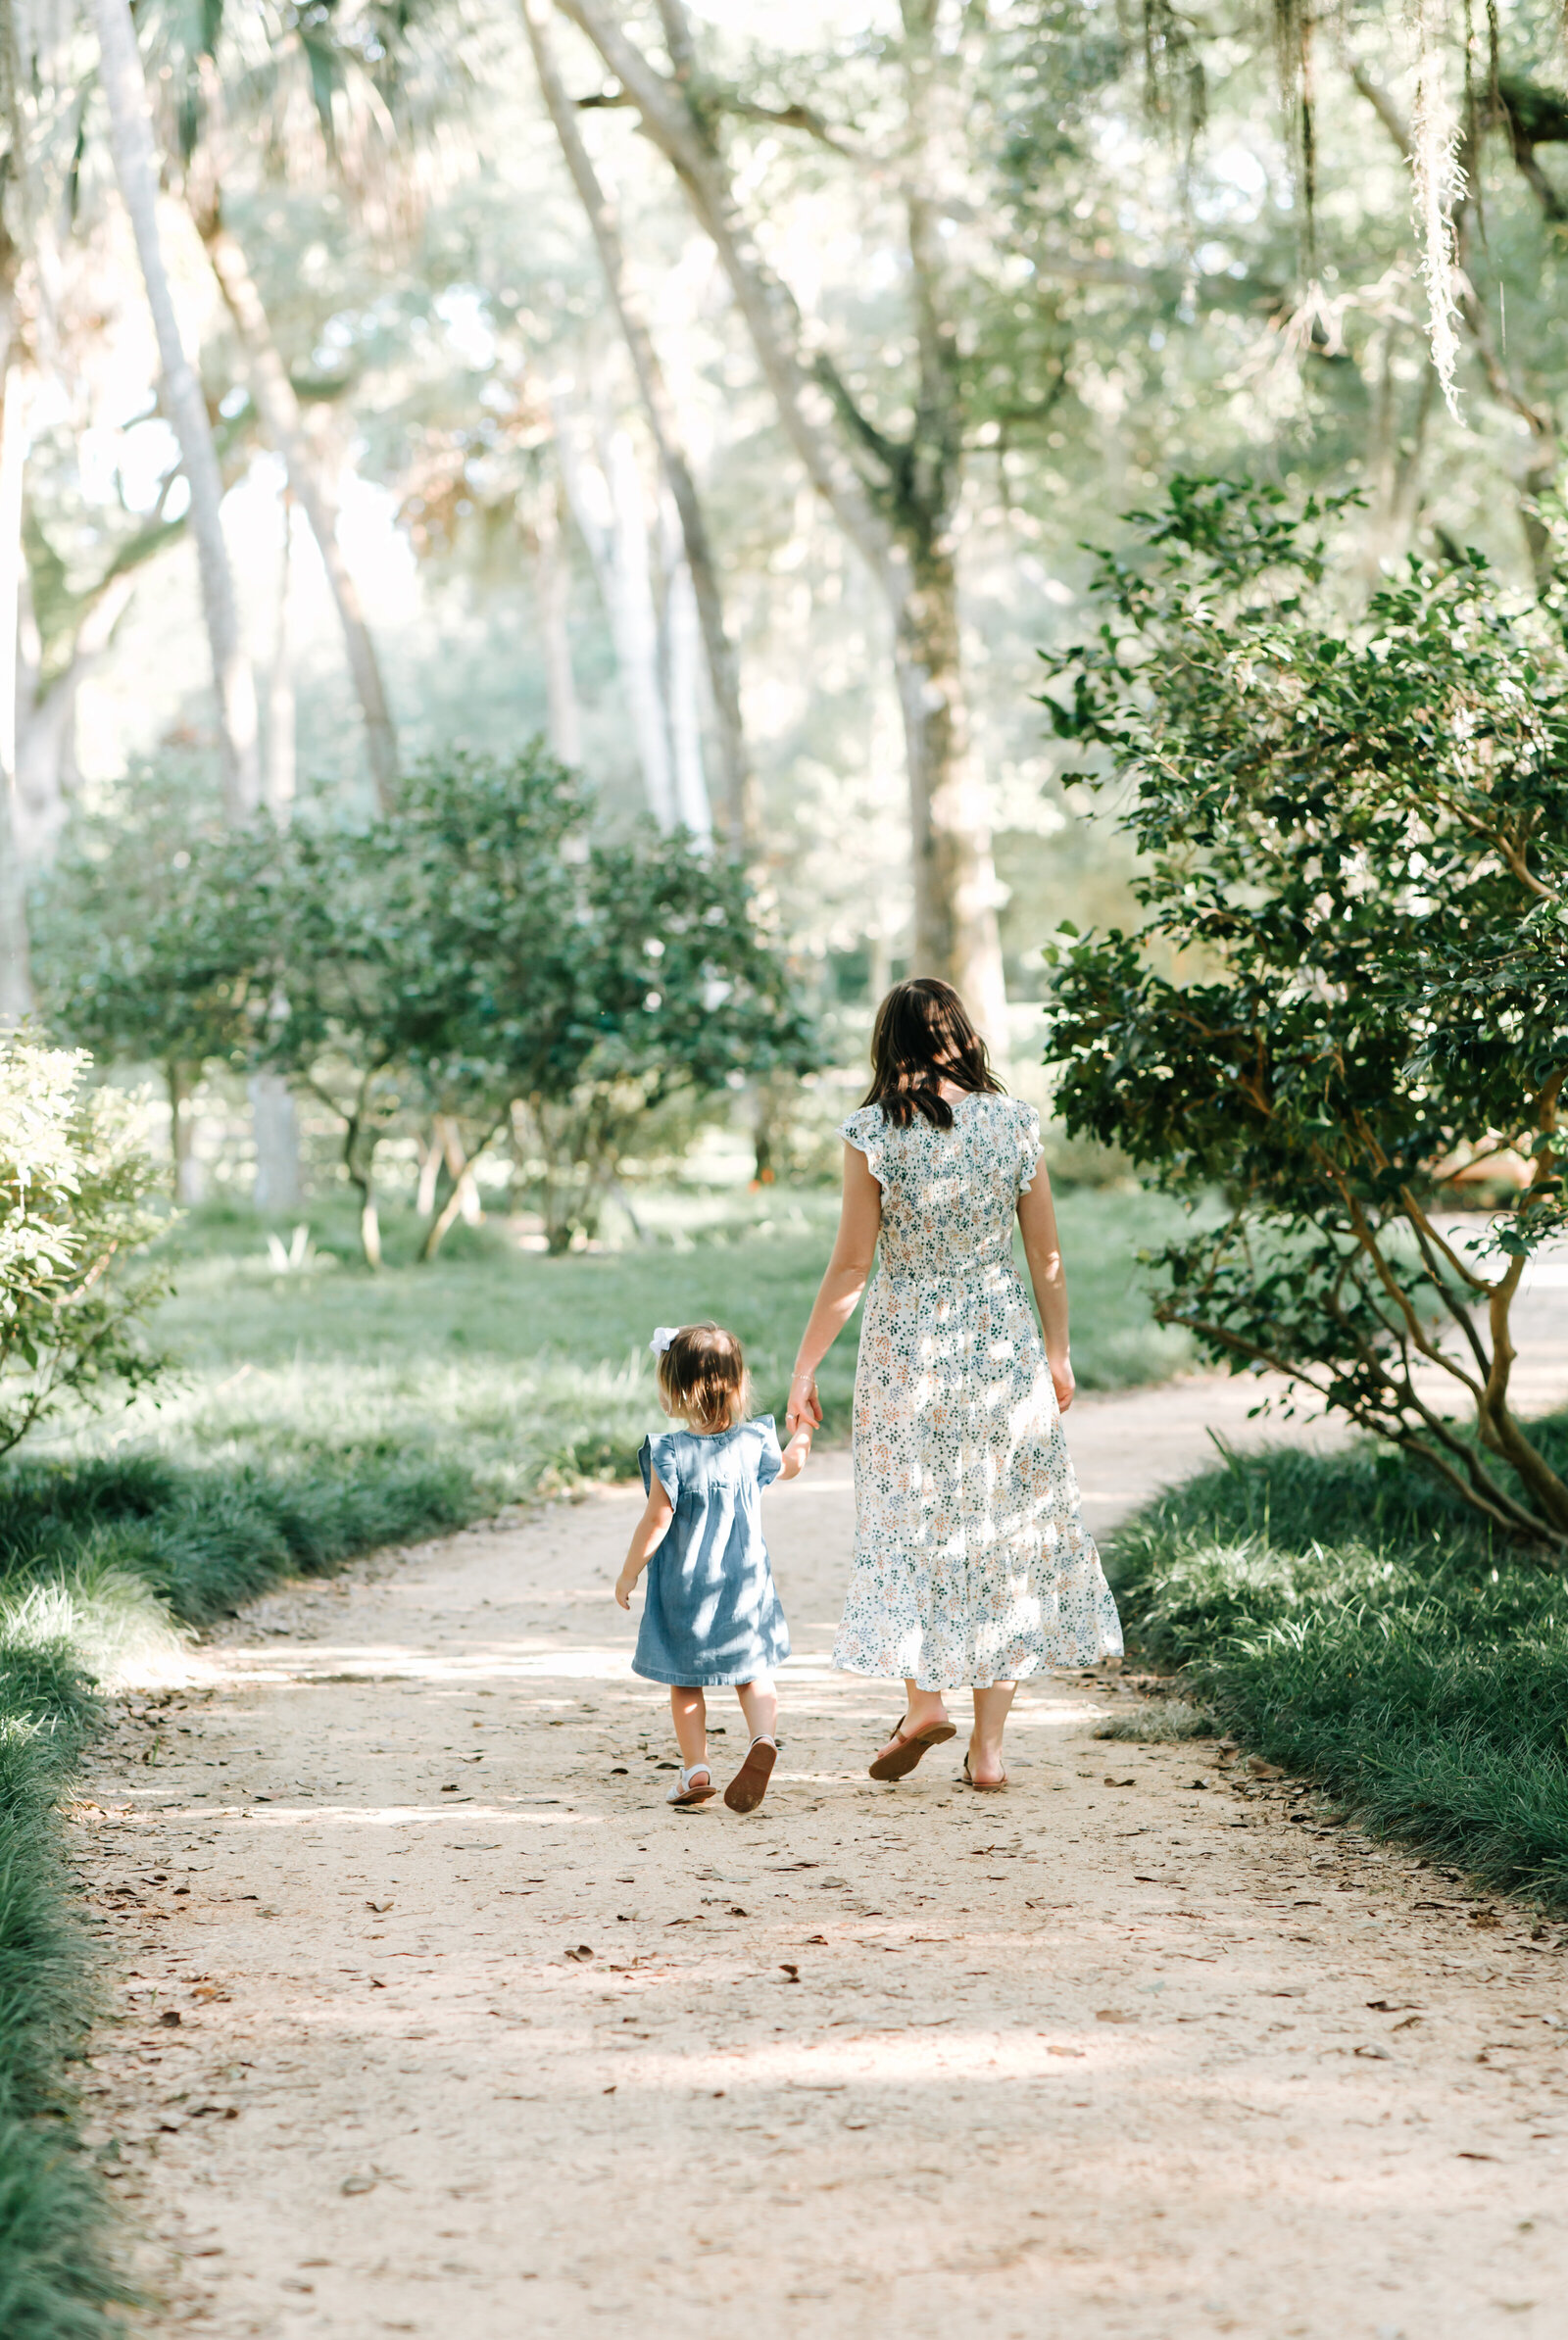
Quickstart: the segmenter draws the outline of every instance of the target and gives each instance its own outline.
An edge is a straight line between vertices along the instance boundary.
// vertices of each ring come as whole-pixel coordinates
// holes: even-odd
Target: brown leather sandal
[[[1001,1792],[1006,1789],[1008,1783],[1005,1772],[1000,1780],[982,1782],[973,1778],[969,1757],[966,1751],[963,1761],[960,1779],[962,1783],[976,1792]]]
[[[948,1741],[956,1736],[956,1728],[950,1722],[934,1723],[913,1733],[906,1732],[904,1725],[908,1719],[906,1715],[894,1731],[892,1751],[875,1759],[869,1767],[869,1776],[876,1780],[896,1780],[912,1772],[930,1748]]]
[[[771,1740],[760,1736],[753,1740],[741,1769],[724,1791],[724,1804],[733,1812],[744,1814],[755,1810],[762,1800],[777,1758],[777,1745]]]

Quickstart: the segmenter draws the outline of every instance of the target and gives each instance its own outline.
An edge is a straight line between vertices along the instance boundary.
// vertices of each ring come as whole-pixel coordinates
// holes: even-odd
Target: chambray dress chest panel
[[[675,1508],[670,1528],[644,1575],[645,1598],[632,1670],[647,1679],[684,1687],[716,1687],[749,1682],[775,1669],[789,1654],[788,1631],[768,1561],[760,1519],[760,1491],[776,1478],[783,1464],[772,1417],[760,1417],[714,1438],[676,1429],[645,1439],[639,1458],[645,1488],[656,1475]]]
[[[890,1127],[878,1106],[863,1107],[843,1123],[842,1136],[864,1154],[883,1192],[879,1263],[865,1299],[855,1398],[856,1555],[833,1663],[852,1673],[915,1680],[923,1688],[984,1687],[1056,1666],[1091,1664],[1122,1647],[1116,1607],[1086,1528],[1037,1319],[1012,1262],[1018,1195],[1029,1187],[1040,1153],[1038,1113],[1018,1100],[979,1094],[956,1104],[953,1129],[942,1133],[917,1117],[906,1130]]]

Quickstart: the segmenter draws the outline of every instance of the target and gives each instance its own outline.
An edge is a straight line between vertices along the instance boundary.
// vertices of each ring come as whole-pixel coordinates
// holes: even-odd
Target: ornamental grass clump
[[[1565,1227],[1559,1126],[1568,1054],[1568,665],[1559,609],[1507,592],[1474,553],[1440,570],[1413,560],[1348,623],[1324,590],[1323,506],[1293,519],[1277,493],[1222,481],[1177,480],[1163,512],[1134,516],[1140,541],[1127,556],[1101,555],[1096,589],[1105,615],[1096,639],[1053,658],[1049,705],[1058,733],[1098,753],[1128,794],[1122,819],[1142,854],[1142,927],[1055,944],[1047,1060],[1058,1070],[1057,1108],[1069,1131],[1118,1146],[1158,1188],[1191,1197],[1220,1189],[1228,1214],[1156,1254],[1165,1285],[1155,1313],[1234,1370],[1274,1368],[1435,1474],[1520,1555],[1559,1568],[1568,1556],[1568,1483],[1513,1407],[1513,1307],[1529,1259]],[[1458,1166],[1513,1184],[1504,1208],[1456,1227],[1447,1183]]]

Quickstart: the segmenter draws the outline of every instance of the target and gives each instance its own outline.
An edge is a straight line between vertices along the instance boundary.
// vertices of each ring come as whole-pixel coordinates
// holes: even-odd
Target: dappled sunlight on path
[[[742,2317],[768,2340],[1179,2340],[1227,2330],[1266,2340],[1555,2338],[1565,2270],[1568,1990],[1558,1933],[1339,1825],[1290,1786],[1239,1777],[1204,1747],[1099,1742],[1094,1728],[1128,1693],[1110,1677],[1026,1684],[1008,1741],[1011,1792],[981,1799],[954,1783],[961,1738],[896,1788],[875,1788],[863,1767],[899,1708],[897,1687],[835,1676],[825,1662],[853,1527],[846,1457],[825,1452],[804,1483],[768,1497],[768,1529],[798,1648],[783,1677],[782,1761],[758,1815],[665,1808],[671,1752],[662,1693],[629,1675],[633,1630],[609,1593],[640,1496],[614,1489],[274,1595],[201,1656],[202,1677],[170,1706],[125,1723],[91,1782],[80,1846],[123,1980],[90,2073],[101,2147],[152,2236],[147,2260],[171,2303],[144,2327],[229,2336],[533,2340]],[[1087,1404],[1069,1423],[1089,1490],[1124,1503],[1175,1448],[1143,1394]],[[1205,1426],[1261,1436],[1229,1385],[1191,1384],[1184,1461],[1202,1459]],[[720,1777],[743,1751],[737,1706],[712,1695]]]

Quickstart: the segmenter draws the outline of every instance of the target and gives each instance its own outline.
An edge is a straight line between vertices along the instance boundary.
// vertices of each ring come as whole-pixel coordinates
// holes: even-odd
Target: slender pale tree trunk
[[[291,819],[297,777],[296,731],[296,703],[289,609],[292,575],[293,495],[287,488],[279,500],[281,528],[272,648],[268,675],[264,784],[264,803],[281,827]]]
[[[9,331],[10,360],[5,368],[0,427],[0,1025],[14,1027],[32,1012],[34,1001],[31,978],[24,842],[24,817],[18,773],[18,659],[24,474],[27,450],[30,378]]]
[[[921,369],[913,440],[894,443],[857,409],[851,392],[824,356],[808,350],[799,306],[763,255],[741,206],[708,113],[693,99],[693,35],[682,0],[659,0],[673,73],[661,72],[630,37],[608,0],[557,0],[562,11],[583,30],[641,116],[645,130],[670,163],[700,225],[712,241],[786,433],[809,478],[876,578],[891,611],[909,786],[917,969],[955,982],[999,1051],[1006,1047],[1005,1007],[991,842],[963,702],[954,537],[960,481],[953,320],[942,312],[934,206],[922,195],[930,161],[929,94],[935,62],[931,0],[904,0],[909,101],[906,199]]]
[[[243,645],[234,581],[221,522],[222,482],[213,435],[198,377],[184,351],[164,258],[158,219],[159,166],[135,26],[127,0],[92,0],[101,52],[100,77],[107,105],[117,179],[132,228],[163,367],[163,398],[179,446],[190,498],[190,526],[196,543],[204,613],[211,650],[221,746],[225,806],[231,820],[248,818],[260,799],[258,717],[254,677]]]
[[[665,708],[660,684],[658,623],[653,595],[645,499],[635,456],[625,430],[616,430],[601,441],[596,459],[584,447],[581,420],[557,389],[557,452],[568,500],[597,574],[608,616],[649,805],[661,829],[673,828],[676,815]]]
[[[80,689],[107,656],[116,629],[133,595],[135,577],[124,571],[111,578],[80,621],[67,666],[45,687],[41,669],[41,644],[31,609],[24,565],[21,578],[17,725],[17,765],[23,858],[27,867],[44,866],[52,860],[66,817],[68,787],[73,780],[75,711]]]
[[[728,829],[737,851],[755,851],[760,829],[755,771],[747,747],[741,710],[738,660],[725,618],[723,594],[705,513],[682,439],[677,413],[642,305],[629,275],[617,219],[581,136],[576,111],[563,81],[544,0],[520,0],[542,93],[594,238],[612,301],[627,349],[667,487],[678,516],[713,706]]]
[[[569,574],[563,543],[557,486],[552,478],[541,484],[532,533],[536,593],[545,668],[550,746],[562,764],[579,766],[583,756],[581,714],[573,674],[569,629]]]
[[[679,823],[704,844],[711,841],[712,819],[704,767],[700,687],[702,657],[700,618],[693,582],[672,502],[666,497],[662,514],[662,548],[664,571],[664,667],[676,816]]]
[[[268,671],[268,720],[265,744],[264,805],[279,827],[286,827],[292,815],[296,777],[295,729],[296,714],[289,620],[289,605],[292,565],[293,498],[286,486],[280,502],[281,535],[271,656]],[[303,1197],[299,1118],[296,1100],[286,1077],[274,1070],[255,1072],[248,1081],[256,1162],[253,1205],[260,1211],[284,1212],[298,1208]]]
[[[194,1150],[195,1118],[191,1108],[195,1087],[200,1077],[200,1066],[172,1060],[165,1069],[171,1107],[171,1137],[175,1199],[182,1207],[202,1201],[206,1183],[201,1163]]]
[[[217,194],[193,215],[244,352],[257,411],[270,445],[283,458],[290,488],[304,512],[318,547],[341,626],[352,680],[361,707],[369,766],[380,810],[390,812],[396,804],[399,760],[396,734],[378,658],[357,586],[341,549],[335,508],[243,249],[223,221]]]

